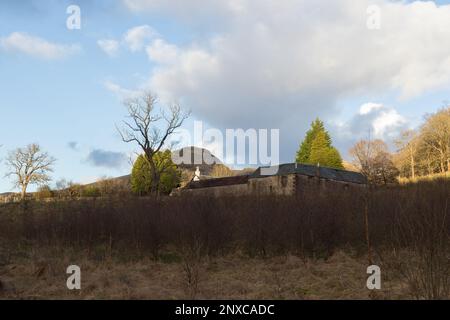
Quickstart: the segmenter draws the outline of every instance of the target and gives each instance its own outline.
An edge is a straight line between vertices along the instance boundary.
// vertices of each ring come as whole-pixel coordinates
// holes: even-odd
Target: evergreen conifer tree
[[[297,153],[296,160],[297,163],[310,164],[315,165],[319,164],[320,166],[343,169],[342,159],[337,149],[332,146],[332,141],[330,135],[326,130],[323,122],[317,118],[311,125],[311,127],[306,134],[305,138],[300,147]]]

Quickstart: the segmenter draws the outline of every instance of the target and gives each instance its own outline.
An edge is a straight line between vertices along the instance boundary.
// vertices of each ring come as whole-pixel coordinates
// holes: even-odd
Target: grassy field
[[[394,187],[324,194],[303,194],[298,197],[258,197],[211,199],[168,198],[158,201],[130,197],[80,201],[32,202],[0,206],[0,299],[53,299],[57,298],[110,299],[222,299],[450,299],[450,210],[449,206],[450,184],[448,180],[436,180]],[[82,290],[73,292],[66,288],[66,268],[73,264],[80,266],[82,274]],[[366,287],[366,269],[371,263],[381,267],[382,291],[369,291]]]
[[[402,277],[397,270],[383,267],[382,290],[375,292],[369,291],[366,287],[367,258],[340,250],[327,259],[304,259],[291,255],[266,258],[252,258],[238,253],[221,257],[203,259],[193,266],[193,273],[197,272],[196,279],[190,280],[185,266],[180,257],[168,254],[158,261],[147,258],[142,258],[128,261],[115,257],[86,256],[83,252],[63,254],[40,248],[38,252],[28,250],[26,254],[13,256],[1,270],[2,287],[0,294],[1,299],[410,299],[415,297],[408,284]],[[66,286],[67,275],[65,273],[67,266],[75,263],[80,266],[82,273],[82,290],[69,291]]]

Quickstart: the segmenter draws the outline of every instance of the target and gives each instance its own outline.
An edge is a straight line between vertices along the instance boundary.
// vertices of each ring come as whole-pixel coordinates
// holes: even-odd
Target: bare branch
[[[6,177],[15,177],[15,187],[21,188],[23,198],[25,197],[27,188],[29,184],[45,184],[51,180],[48,174],[53,171],[52,167],[56,160],[45,152],[42,152],[40,146],[36,144],[31,144],[24,148],[19,148],[10,152],[6,160],[7,165],[11,170],[5,174]]]
[[[167,147],[167,141],[170,136],[175,133],[177,129],[181,127],[185,120],[190,116],[190,112],[184,113],[178,104],[170,105],[166,113],[161,109],[158,114],[155,111],[158,100],[157,97],[150,92],[146,92],[140,97],[126,100],[124,104],[128,112],[128,120],[124,120],[122,128],[116,127],[124,143],[136,143],[141,149],[150,165],[152,178],[152,191],[158,191],[159,181],[161,174],[166,168],[159,168],[153,159],[155,155]],[[172,147],[173,143],[169,145]]]

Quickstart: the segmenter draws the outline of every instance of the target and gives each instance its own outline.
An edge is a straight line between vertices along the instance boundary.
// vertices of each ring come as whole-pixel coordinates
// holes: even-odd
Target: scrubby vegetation
[[[170,194],[170,192],[180,184],[181,172],[173,162],[171,151],[167,150],[163,152],[161,151],[155,154],[153,160],[155,165],[160,173],[158,188],[159,192],[166,194]],[[145,155],[139,155],[133,165],[131,176],[131,188],[134,193],[138,195],[149,195],[151,192],[153,180],[151,166]]]
[[[52,261],[59,255],[64,256],[71,252],[72,261],[111,261],[117,264],[150,259],[161,267],[167,262],[178,264],[187,297],[202,296],[200,283],[206,279],[208,268],[218,260],[222,261],[237,254],[246,261],[254,259],[284,259],[291,256],[305,263],[334,261],[336,254],[350,254],[356,266],[375,264],[380,265],[384,276],[397,283],[395,293],[382,290],[384,299],[396,294],[400,297],[441,299],[450,297],[450,240],[449,199],[450,182],[446,180],[436,180],[398,187],[365,189],[355,192],[308,194],[290,198],[255,197],[210,199],[164,198],[159,200],[135,197],[48,202],[27,202],[19,204],[10,204],[0,207],[0,258],[3,270],[18,257],[37,255],[51,250]],[[365,269],[352,270],[365,280]],[[316,298],[330,298],[324,292],[324,296],[311,295]],[[369,238],[366,231],[366,217],[368,218]],[[128,273],[134,274],[131,266]],[[362,280],[361,289],[366,286]],[[336,272],[341,268],[336,264]],[[223,292],[216,296],[227,295]]]

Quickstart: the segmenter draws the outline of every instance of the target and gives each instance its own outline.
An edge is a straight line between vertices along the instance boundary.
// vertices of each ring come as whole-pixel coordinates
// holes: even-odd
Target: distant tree
[[[99,188],[97,186],[93,185],[89,185],[82,188],[81,189],[81,196],[84,197],[92,197],[94,198],[99,197],[101,196],[101,192]]]
[[[332,168],[343,169],[343,164],[342,159],[338,151],[334,147],[330,146],[327,140],[326,134],[323,132],[319,132],[316,136],[312,143],[310,156],[308,162],[308,163],[313,164],[318,164],[318,165]]]
[[[70,183],[65,179],[63,178],[57,181],[56,180],[55,186],[56,184],[56,189],[58,192],[63,191],[68,188]]]
[[[46,185],[41,185],[43,186],[40,186],[35,194],[35,197],[39,200],[41,200],[51,198],[54,196],[54,193],[50,186]]]
[[[311,125],[311,127],[306,134],[305,138],[298,151],[296,157],[296,162],[301,163],[317,165],[318,164],[322,166],[340,169],[344,169],[342,158],[337,149],[332,146],[332,140],[329,134],[326,130],[323,123],[320,119],[316,119]]]
[[[8,177],[15,176],[15,186],[21,189],[21,196],[23,200],[25,198],[28,186],[32,184],[42,185],[47,183],[51,180],[48,174],[53,171],[52,166],[56,160],[45,152],[42,152],[40,146],[36,144],[31,144],[24,148],[19,148],[10,152],[6,159],[6,163],[10,170],[6,175]]]
[[[416,174],[417,158],[416,160],[419,143],[417,132],[413,130],[406,130],[401,133],[399,137],[395,142],[398,149],[398,153],[396,157],[397,167],[401,169],[409,169],[409,176],[413,179],[415,178]]]
[[[160,193],[168,194],[180,184],[181,174],[176,165],[173,163],[170,150],[160,151],[153,156],[153,163],[160,174],[160,178],[157,187]],[[131,187],[133,192],[139,195],[147,195],[152,192],[153,182],[153,175],[151,174],[150,161],[147,160],[146,155],[139,155],[133,166],[131,177]]]
[[[308,130],[304,139],[300,146],[299,150],[297,151],[296,160],[297,163],[308,163],[310,158],[312,145],[313,142],[319,132],[324,132],[329,143],[331,144],[331,138],[325,129],[324,124],[321,120],[317,118],[316,120],[311,123],[311,128]]]
[[[70,182],[67,191],[67,196],[70,198],[75,199],[79,197],[83,196],[83,186],[80,184],[72,182]]]
[[[62,198],[66,198],[75,199],[80,197],[83,196],[83,191],[84,187],[81,184],[66,180],[67,179],[61,179],[56,182],[56,192],[58,197]]]
[[[127,108],[130,121],[124,121],[124,128],[118,129],[123,141],[127,143],[134,142],[140,147],[147,160],[149,165],[148,169],[151,176],[151,186],[150,191],[156,195],[159,193],[160,182],[162,174],[154,160],[156,159],[155,155],[159,153],[166,145],[167,140],[183,123],[189,115],[189,113],[183,113],[179,105],[175,104],[170,106],[168,115],[165,111],[155,112],[157,101],[156,96],[150,93],[146,93],[139,97],[134,99],[130,99],[125,102]]]
[[[350,151],[350,153],[353,158],[353,163],[363,175],[365,175],[370,183],[379,185],[382,184],[386,184],[396,182],[396,179],[399,173],[392,160],[392,154],[389,153],[386,143],[378,139],[379,140],[370,141],[362,140],[355,144],[355,145]]]
[[[107,177],[103,177],[99,179],[96,184],[97,185],[102,196],[110,196],[116,193],[116,187],[118,187],[118,184],[112,179]]]
[[[121,195],[124,196],[130,193],[129,184],[128,179],[119,178],[101,177],[95,184],[98,188],[101,194],[101,196],[106,197],[117,196]]]
[[[391,183],[396,183],[399,172],[394,164],[392,159],[392,155],[387,150],[382,152],[378,153],[374,159],[374,183],[379,184],[383,184],[385,185]]]
[[[434,114],[428,116],[425,123],[422,127],[420,133],[420,139],[422,152],[431,156],[438,165],[438,170],[443,173],[443,172],[450,171],[450,107],[446,107]]]

